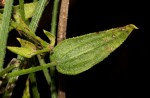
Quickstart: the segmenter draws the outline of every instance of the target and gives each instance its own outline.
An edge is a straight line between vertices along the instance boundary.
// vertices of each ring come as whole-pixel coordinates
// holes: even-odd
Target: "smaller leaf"
[[[55,36],[51,33],[45,30],[43,30],[46,36],[47,36],[50,41],[50,45],[53,46],[55,45]]]
[[[20,42],[21,46],[22,47],[14,47],[8,46],[7,49],[15,53],[27,58],[30,58],[34,55],[36,55],[36,50],[37,52],[36,47],[33,43],[32,43],[26,40],[25,40],[18,38],[16,39]]]
[[[35,55],[47,52],[51,51],[50,50],[50,48],[49,47],[41,49],[42,50],[37,50],[35,45],[32,43],[26,40],[25,40],[18,38],[16,39],[20,42],[21,46],[22,47],[15,47],[7,46],[7,49],[10,50],[10,51],[20,55],[27,58],[30,58]]]
[[[17,39],[21,45],[21,47],[28,48],[36,50],[36,46],[32,43],[26,40],[25,40],[18,38]]]
[[[39,2],[35,2],[31,3],[28,3],[24,4],[25,18],[26,20],[32,17],[34,13],[36,7],[38,3]],[[17,5],[13,7],[14,14],[12,15],[16,18],[20,15],[20,11],[19,7],[21,6]]]
[[[32,56],[36,54],[36,51],[31,50],[30,48],[26,48],[14,47],[7,46],[7,49],[10,50],[10,51],[20,55],[27,58],[31,58]]]
[[[27,26],[29,25],[26,25],[24,21],[20,18],[18,20],[20,21],[18,23],[14,22],[12,22],[12,26],[20,33],[22,34],[30,40],[31,40],[37,45],[43,48],[45,48],[49,47],[49,43],[48,43],[42,39],[38,36],[36,36],[36,34],[30,30],[31,29]]]

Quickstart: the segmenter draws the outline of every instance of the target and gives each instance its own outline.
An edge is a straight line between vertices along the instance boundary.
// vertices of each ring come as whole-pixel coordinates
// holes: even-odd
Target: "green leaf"
[[[17,38],[21,45],[21,47],[17,47],[7,46],[7,49],[15,53],[27,58],[30,58],[35,55],[50,51],[49,48],[45,48],[41,50],[37,50],[36,46],[32,43],[26,40],[25,40],[18,38]]]
[[[55,39],[56,39],[54,35],[51,33],[45,30],[43,30],[44,34],[47,36],[50,41],[50,45],[53,46],[55,45]]]
[[[25,18],[26,20],[32,17],[34,13],[36,7],[38,3],[39,2],[35,2],[31,3],[28,3],[24,4]],[[20,16],[20,11],[19,7],[21,6],[17,5],[13,7],[14,14],[12,15],[17,19],[18,16]]]
[[[63,74],[73,75],[78,74],[85,71],[89,69],[106,58],[107,57],[117,48],[124,42],[133,30],[133,29],[137,29],[136,25],[130,24],[122,27],[113,28],[108,30],[92,33],[81,36],[68,39],[64,40],[53,49],[53,52],[51,56],[51,61],[55,61],[59,64],[56,67],[58,71],[59,72]]]
[[[18,18],[19,21],[20,19],[19,23],[13,22],[12,23],[13,28],[15,28],[18,32],[22,34],[30,40],[32,40],[35,44],[41,46],[39,47],[45,48],[49,47],[49,43],[48,43],[42,39],[40,37],[36,36],[36,34],[30,30],[30,29],[21,18]]]
[[[48,31],[44,30],[44,34],[49,38],[50,42],[50,43],[47,42],[42,39],[38,36],[36,36],[36,34],[32,32],[29,28],[24,22],[21,18],[18,18],[18,20],[21,20],[17,23],[15,22],[12,22],[12,27],[15,28],[18,32],[22,34],[28,38],[28,40],[32,41],[33,43],[30,42],[26,40],[20,39],[18,38],[19,43],[20,41],[21,47],[13,47],[9,46],[6,48],[13,52],[27,58],[30,58],[35,55],[47,52],[50,52],[53,47],[55,43],[55,36],[51,34]]]
[[[36,46],[32,43],[26,40],[25,40],[18,38],[17,39],[21,45],[21,47],[26,48],[32,49],[36,50]]]
[[[22,47],[15,47],[7,46],[7,49],[15,53],[27,58],[31,58],[32,56],[36,54],[36,46],[32,43],[28,41],[18,38],[17,39],[20,43]]]
[[[1,19],[2,19],[1,23],[0,27],[1,25],[0,30],[0,72],[3,68],[4,61],[6,50],[7,39],[9,34],[9,27],[11,19],[12,9],[13,4],[13,0],[8,0],[4,3],[7,3],[5,5],[3,14]]]
[[[27,58],[31,58],[34,54],[35,56],[35,51],[31,50],[27,48],[14,47],[8,46],[7,45],[7,49],[15,53]]]
[[[32,17],[36,7],[38,3],[39,2],[31,2],[33,3],[28,3],[24,4],[25,16],[25,18],[26,20]],[[13,13],[14,17],[16,17],[16,15],[20,14],[20,6],[18,5],[14,6],[13,7],[13,11],[14,15]],[[0,14],[3,13],[3,9],[4,11],[3,7],[1,10],[0,8]]]
[[[38,26],[39,22],[41,18],[45,8],[48,3],[48,0],[39,0],[35,10],[31,21],[29,27],[31,30],[31,31],[36,32],[36,30]]]
[[[31,98],[30,93],[29,80],[28,78],[26,81],[26,84],[25,89],[24,89],[22,98]]]
[[[30,19],[33,15],[36,7],[38,3],[39,2],[35,2],[31,3],[28,3],[24,4],[24,9],[25,13],[24,11],[25,15],[25,20],[26,20]],[[13,17],[17,20],[15,21],[20,22],[21,15],[20,14],[20,6],[18,5],[14,6],[13,7]],[[3,10],[5,9],[2,9],[4,8],[0,9],[0,28],[1,26],[2,18]],[[11,26],[13,25],[10,25],[9,30],[10,31],[13,29],[15,29]]]

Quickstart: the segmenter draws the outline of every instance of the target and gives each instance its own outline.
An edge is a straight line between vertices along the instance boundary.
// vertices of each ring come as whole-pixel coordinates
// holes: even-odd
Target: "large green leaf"
[[[122,27],[113,28],[108,30],[92,33],[77,37],[67,39],[63,41],[54,48],[51,56],[51,60],[52,62],[55,61],[59,64],[56,66],[58,71],[59,72],[63,74],[73,75],[78,74],[89,69],[106,58],[107,57],[117,48],[125,41],[132,31],[133,29],[137,29],[136,25],[130,24]]]

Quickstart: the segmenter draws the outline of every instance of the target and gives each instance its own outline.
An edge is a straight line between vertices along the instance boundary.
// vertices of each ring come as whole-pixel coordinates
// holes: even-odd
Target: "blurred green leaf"
[[[28,3],[24,4],[25,18],[26,20],[32,17],[36,7],[38,3],[39,2],[34,2],[32,3]],[[19,7],[21,6],[17,5],[13,7],[13,10],[14,14],[13,15],[16,19],[16,21],[18,16],[21,17],[20,14],[20,8]]]
[[[59,64],[56,67],[59,72],[64,74],[73,75],[78,74],[89,69],[106,58],[107,57],[117,48],[125,41],[132,31],[133,29],[137,29],[136,25],[130,24],[122,27],[113,28],[108,30],[92,33],[77,37],[67,39],[63,41],[54,48],[51,57],[51,62],[55,61]]]
[[[31,18],[32,17],[36,7],[38,3],[39,2],[35,2],[31,3],[28,3],[24,4],[24,9],[25,13],[24,11],[25,15],[25,20],[27,20]],[[13,17],[17,20],[15,21],[20,22],[21,15],[20,14],[20,8],[19,7],[21,6],[17,5],[15,6],[13,6]],[[0,9],[0,28],[1,26],[2,17],[3,11],[5,9],[2,9],[4,8]],[[10,32],[13,28],[10,24],[10,26],[9,30]]]
[[[17,38],[21,45],[21,47],[17,47],[7,46],[7,49],[15,53],[27,58],[31,58],[32,56],[46,52],[50,51],[49,50],[49,48],[45,48],[41,50],[37,50],[36,46],[32,43],[26,40],[25,40],[18,38]]]
[[[22,98],[31,98],[30,93],[29,80],[28,78],[26,81],[26,84],[25,89],[24,89]]]
[[[25,19],[28,19],[32,17],[36,7],[38,3],[39,2],[31,2],[33,3],[28,3],[24,4],[25,15]],[[20,8],[19,7],[21,6],[17,5],[15,6],[13,6],[13,13],[15,14],[12,14],[16,17],[15,15],[21,14],[20,13]],[[3,13],[3,9],[4,8],[0,9],[0,13]]]

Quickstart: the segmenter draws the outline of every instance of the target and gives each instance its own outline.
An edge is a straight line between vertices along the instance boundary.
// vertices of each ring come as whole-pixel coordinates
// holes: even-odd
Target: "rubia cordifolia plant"
[[[44,75],[50,88],[51,98],[65,98],[65,92],[59,93],[60,91],[56,88],[56,84],[54,80],[55,76],[55,70],[62,74],[70,75],[74,75],[79,74],[89,69],[95,65],[102,61],[106,58],[125,41],[132,31],[138,28],[133,24],[128,24],[124,26],[120,27],[112,28],[111,29],[87,34],[73,38],[69,38],[65,39],[67,23],[68,10],[69,4],[69,0],[54,0],[52,16],[51,30],[49,31],[43,30],[43,33],[49,38],[49,42],[46,41],[39,36],[36,35],[36,30],[41,17],[44,10],[47,4],[52,2],[48,0],[34,0],[30,3],[24,3],[24,0],[19,0],[19,5],[13,5],[14,0],[6,0],[4,7],[0,9],[0,68],[0,92],[3,96],[3,98],[8,97],[6,98],[11,98],[15,84],[19,76],[23,75],[28,74],[28,78],[26,81],[26,86],[23,93],[22,98],[29,98],[31,97],[36,98],[40,98],[40,92],[38,92],[36,81],[35,72],[43,70]],[[17,38],[22,47],[11,46],[7,46],[7,41],[9,32],[13,30],[14,28],[20,34],[20,38]],[[17,58],[13,58],[10,62],[5,60],[6,53],[6,49],[18,55]],[[49,54],[49,63],[45,63],[45,55]],[[58,9],[59,2],[61,1],[60,10]],[[8,63],[7,67],[4,67],[4,62]],[[32,97],[29,90],[29,89],[30,87],[32,90]],[[59,14],[59,19],[57,24],[57,18]],[[38,63],[34,61],[38,58]],[[33,82],[35,86],[30,86]],[[30,80],[31,84],[28,84]]]

